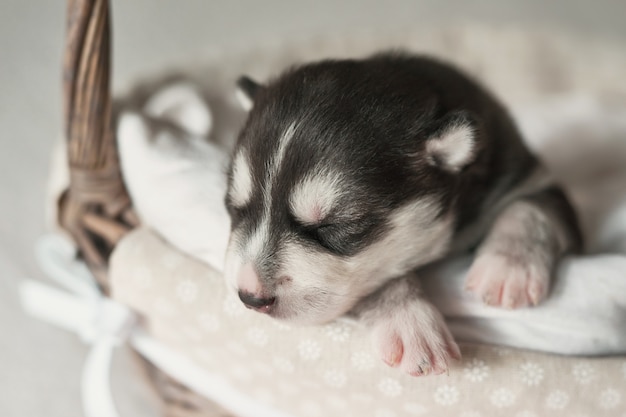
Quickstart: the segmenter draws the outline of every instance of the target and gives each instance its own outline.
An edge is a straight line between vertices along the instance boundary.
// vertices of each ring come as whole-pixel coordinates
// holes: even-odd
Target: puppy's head
[[[447,246],[453,232],[454,214],[450,211],[457,175],[475,157],[476,129],[468,114],[443,108],[432,91],[419,80],[381,61],[328,61],[293,69],[265,86],[257,85],[249,79],[241,79],[240,85],[251,101],[250,115],[239,137],[232,161],[226,204],[232,219],[232,232],[226,259],[226,276],[230,285],[248,307],[275,317],[305,323],[317,323],[330,320],[348,311],[361,298],[392,278],[440,256]]]

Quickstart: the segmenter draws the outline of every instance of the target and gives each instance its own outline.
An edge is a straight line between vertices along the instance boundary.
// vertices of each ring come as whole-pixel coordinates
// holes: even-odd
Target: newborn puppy
[[[232,231],[226,258],[226,278],[245,306],[276,318],[301,323],[323,323],[349,312],[363,319],[372,329],[377,350],[384,361],[412,375],[446,372],[450,359],[461,355],[439,312],[421,295],[416,268],[451,254],[477,248],[476,259],[467,277],[467,288],[490,305],[514,308],[537,304],[546,295],[552,270],[562,254],[581,245],[575,214],[562,191],[545,180],[540,165],[525,147],[514,124],[501,104],[481,86],[449,65],[428,58],[388,52],[362,60],[329,60],[292,68],[262,87],[246,77],[238,83],[252,105],[249,116],[240,134],[232,160],[226,204],[232,220]]]

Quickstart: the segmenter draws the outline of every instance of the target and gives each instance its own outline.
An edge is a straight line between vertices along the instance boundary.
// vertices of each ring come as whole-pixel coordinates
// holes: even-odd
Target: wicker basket
[[[108,293],[109,289],[107,277],[108,259],[117,242],[139,223],[123,183],[120,171],[113,126],[114,115],[110,87],[111,61],[111,30],[109,1],[105,0],[68,0],[65,52],[63,67],[64,112],[70,180],[70,185],[59,201],[58,222],[72,237],[79,249],[80,255],[96,278],[103,292]],[[209,416],[231,416],[219,407],[189,390],[164,374],[145,360],[140,360],[146,370],[146,375],[153,384],[162,402],[165,415],[172,417]]]

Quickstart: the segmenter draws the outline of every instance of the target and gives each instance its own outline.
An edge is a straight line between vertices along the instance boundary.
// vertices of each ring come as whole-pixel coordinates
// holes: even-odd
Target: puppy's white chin
[[[272,318],[294,324],[301,325],[322,325],[334,321],[348,312],[354,306],[337,306],[333,305],[325,306],[320,306],[315,311],[304,309],[298,309],[299,301],[289,302],[289,306],[278,304],[276,309],[269,314]]]

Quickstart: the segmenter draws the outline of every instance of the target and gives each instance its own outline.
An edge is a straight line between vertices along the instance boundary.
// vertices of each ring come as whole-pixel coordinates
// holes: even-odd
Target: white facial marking
[[[253,234],[249,237],[243,250],[243,257],[245,261],[253,261],[259,258],[268,240],[269,236],[269,224],[267,218],[263,218]]]
[[[270,227],[266,224],[268,224],[272,207],[272,193],[274,182],[275,182],[286,151],[286,149],[293,137],[296,127],[296,123],[291,123],[279,139],[278,149],[271,160],[264,182],[265,182],[265,186],[263,190],[264,202],[264,209],[262,218],[260,224],[266,228]],[[264,236],[269,235],[266,232]],[[261,225],[259,230],[262,229]]]
[[[269,234],[268,223],[264,218],[250,237],[244,238],[240,230],[233,230],[226,254],[225,269],[225,277],[230,286],[236,290],[238,289],[238,278],[240,271],[244,264],[249,263],[254,264],[260,258]]]
[[[473,157],[475,144],[474,133],[471,127],[463,124],[459,124],[446,129],[441,136],[430,139],[426,144],[426,150],[429,155],[435,156],[443,162],[448,169],[454,172],[459,170],[468,163],[470,162]]]
[[[307,225],[317,224],[326,217],[340,197],[342,193],[340,175],[336,173],[319,173],[321,174],[307,176],[305,179],[295,186],[289,201],[291,210],[294,215],[298,220]]]
[[[269,237],[269,222],[272,204],[271,199],[273,184],[278,173],[288,145],[293,137],[296,127],[296,123],[291,123],[279,139],[278,148],[275,154],[268,164],[267,174],[264,179],[265,186],[263,188],[264,210],[256,229],[251,236],[245,238],[235,229],[231,235],[227,257],[227,263],[226,274],[228,282],[234,285],[241,266],[246,262],[254,263],[259,261]],[[246,204],[252,196],[253,184],[248,158],[245,152],[238,152],[233,162],[233,176],[229,194],[232,204],[240,207]]]
[[[279,140],[278,148],[275,156],[272,162],[272,174],[274,174],[270,176],[270,184],[271,181],[279,171],[287,148],[293,137],[296,130],[296,123],[292,122],[285,131]]]
[[[244,152],[239,152],[235,157],[233,163],[232,181],[229,196],[233,205],[237,207],[243,207],[249,200],[252,193],[252,177],[248,159]]]

